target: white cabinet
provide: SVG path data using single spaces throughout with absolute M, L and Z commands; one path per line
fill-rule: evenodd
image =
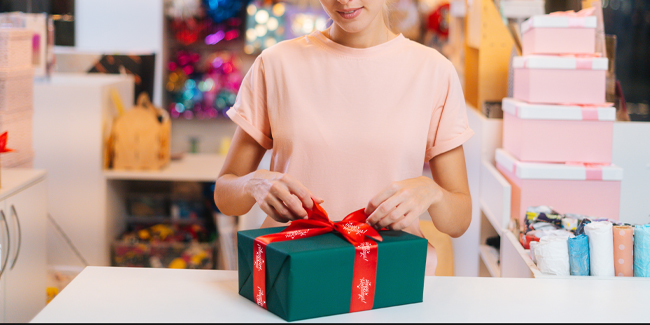
M 5 266 L 0 279 L 0 319 L 4 322 L 29 322 L 46 304 L 46 259 L 45 232 L 47 209 L 45 172 L 31 169 L 5 169 L 1 171 L 3 185 L 0 189 L 0 243 L 2 243 L 2 256 L 1 263 Z

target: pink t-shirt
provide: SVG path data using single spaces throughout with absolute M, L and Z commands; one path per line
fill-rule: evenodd
M 392 182 L 422 176 L 423 163 L 438 155 L 461 145 L 473 135 L 473 131 L 469 128 L 465 108 L 465 101 L 457 74 L 452 64 L 436 50 L 407 39 L 401 35 L 380 45 L 361 49 L 347 47 L 334 42 L 316 31 L 309 35 L 281 42 L 263 51 L 257 58 L 245 77 L 238 94 L 236 103 L 226 114 L 265 149 L 272 149 L 271 170 L 291 175 L 325 201 L 322 205 L 332 220 L 340 220 L 349 213 L 367 206 L 369 200 Z M 422 236 L 416 221 L 407 231 Z

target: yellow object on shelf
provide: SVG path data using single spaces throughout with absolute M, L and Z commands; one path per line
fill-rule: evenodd
M 153 106 L 146 93 L 142 93 L 138 98 L 136 107 L 118 116 L 113 124 L 109 144 L 111 160 L 114 169 L 158 170 L 164 167 L 169 163 L 171 154 L 170 140 L 171 134 L 171 121 L 166 111 Z
M 514 40 L 508 29 L 504 24 L 500 14 L 493 1 L 487 0 L 473 0 L 467 10 L 466 23 L 465 66 L 465 100 L 480 111 L 484 102 L 500 102 L 502 98 L 507 97 L 508 77 L 508 72 L 510 57 L 513 50 Z

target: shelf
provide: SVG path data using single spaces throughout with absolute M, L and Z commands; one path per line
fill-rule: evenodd
M 225 161 L 225 156 L 214 154 L 186 154 L 179 160 L 172 160 L 168 166 L 158 171 L 141 171 L 119 170 L 104 170 L 103 174 L 107 180 L 139 180 L 162 181 L 184 181 L 215 182 Z
M 202 218 L 186 219 L 174 219 L 170 217 L 164 216 L 126 216 L 126 223 L 164 223 L 184 225 L 187 224 L 203 223 L 205 222 Z
M 480 253 L 481 260 L 483 261 L 489 272 L 492 277 L 500 277 L 501 273 L 499 263 L 499 252 L 493 247 L 486 245 L 480 245 L 479 249 Z
M 486 217 L 492 226 L 499 236 L 501 236 L 503 232 L 503 230 L 500 226 L 496 221 L 496 220 L 492 214 L 484 203 L 482 199 L 480 199 L 480 209 L 481 211 Z

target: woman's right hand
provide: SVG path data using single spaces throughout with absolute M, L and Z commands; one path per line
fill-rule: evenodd
M 320 204 L 323 200 L 315 196 L 303 185 L 299 181 L 287 174 L 260 169 L 255 171 L 252 176 L 245 185 L 245 191 L 251 195 L 266 214 L 276 221 L 284 223 L 293 220 L 307 218 L 307 212 L 304 207 L 309 209 L 313 208 L 313 204 L 312 199 Z

